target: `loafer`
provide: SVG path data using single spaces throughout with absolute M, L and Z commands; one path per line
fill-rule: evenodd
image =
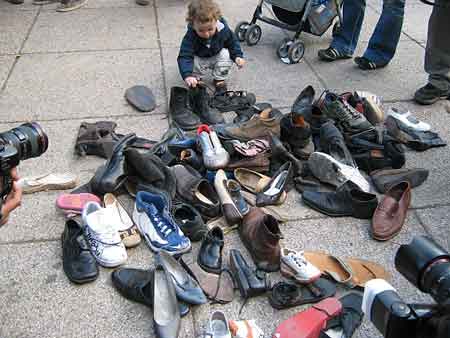
M 176 296 L 175 288 L 169 273 L 164 269 L 162 265 L 157 265 L 154 271 L 153 294 L 153 326 L 157 337 L 162 338 L 177 338 L 179 334 L 181 321 L 179 308 Z
M 63 257 L 63 268 L 65 273 L 69 280 L 75 283 L 81 284 L 93 281 L 98 277 L 98 267 L 95 259 L 90 251 L 89 246 L 84 237 L 81 226 L 75 220 L 71 219 L 66 222 L 64 231 L 61 236 Z
M 207 299 L 205 295 L 199 285 L 183 268 L 173 257 L 168 254 L 164 252 L 159 252 L 156 257 L 156 261 L 163 266 L 168 275 L 171 277 L 175 290 L 178 299 L 190 304 L 197 305 L 206 303 Z
M 216 226 L 208 232 L 204 239 L 202 243 L 197 257 L 197 261 L 200 267 L 204 270 L 208 272 L 216 274 L 220 274 L 222 267 L 222 252 L 224 244 L 224 235 L 220 227 Z

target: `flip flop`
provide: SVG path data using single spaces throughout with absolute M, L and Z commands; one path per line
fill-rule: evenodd
M 101 203 L 100 198 L 93 194 L 87 193 L 81 193 L 79 194 L 62 194 L 57 197 L 56 203 L 57 207 L 67 212 L 81 214 L 82 211 L 85 204 L 89 202 L 94 202 Z
M 156 107 L 156 103 L 154 95 L 148 87 L 140 85 L 136 85 L 126 90 L 125 95 L 126 100 L 134 107 L 138 110 L 142 112 L 148 112 L 153 111 Z
M 301 305 L 316 303 L 326 298 L 334 296 L 336 292 L 336 284 L 324 278 L 320 278 L 313 283 L 306 285 L 300 285 L 291 283 L 281 282 L 274 285 L 271 292 L 268 297 L 271 306 L 276 309 L 284 309 Z
M 20 179 L 18 183 L 22 188 L 24 194 L 50 190 L 64 190 L 74 188 L 77 184 L 78 180 L 76 175 L 69 173 L 61 173 L 53 174 L 54 173 L 40 176 L 27 177 Z
M 325 274 L 332 278 L 333 280 L 350 288 L 359 287 L 364 287 L 364 284 L 369 280 L 378 278 L 385 279 L 389 279 L 389 275 L 383 267 L 376 263 L 365 260 L 355 258 L 343 259 L 340 258 L 321 251 L 305 251 L 304 255 L 307 260 L 321 270 Z
M 204 292 L 208 299 L 212 300 L 218 303 L 225 304 L 231 302 L 234 297 L 234 283 L 232 277 L 231 272 L 224 270 L 219 274 L 213 274 L 205 271 L 197 264 L 196 260 L 185 262 L 182 258 L 178 261 L 190 275 L 195 278 Z

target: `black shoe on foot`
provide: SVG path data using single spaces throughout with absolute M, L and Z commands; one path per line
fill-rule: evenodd
M 330 62 L 342 59 L 348 59 L 352 57 L 331 47 L 328 47 L 330 48 L 319 50 L 318 52 L 318 56 L 320 60 Z
M 441 100 L 450 98 L 450 89 L 449 89 L 445 91 L 440 89 L 436 87 L 430 83 L 429 83 L 424 86 L 420 88 L 415 92 L 414 99 L 417 103 L 424 105 L 429 105 Z
M 360 69 L 365 70 L 373 70 L 385 67 L 388 63 L 382 64 L 377 64 L 374 62 L 364 57 L 355 57 L 354 60 Z

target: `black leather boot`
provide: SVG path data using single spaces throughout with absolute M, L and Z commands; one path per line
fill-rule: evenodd
M 239 250 L 232 249 L 230 252 L 230 268 L 237 284 L 241 295 L 245 299 L 261 295 L 270 290 L 270 286 L 268 282 L 266 273 L 262 271 L 256 271 L 251 270 L 249 266 L 241 254 Z
M 220 274 L 222 267 L 222 252 L 224 244 L 224 235 L 220 227 L 216 226 L 209 231 L 203 240 L 200 249 L 198 253 L 197 261 L 200 267 L 204 270 L 208 272 L 216 274 Z
M 196 88 L 191 88 L 189 92 L 189 101 L 194 113 L 200 117 L 201 121 L 209 125 L 224 123 L 224 119 L 220 112 L 217 109 L 210 107 L 210 103 L 211 99 L 206 87 L 198 84 Z
M 172 118 L 175 123 L 182 129 L 187 130 L 191 130 L 196 128 L 201 122 L 198 116 L 196 116 L 188 106 L 189 102 L 188 90 L 184 88 L 180 87 L 172 87 L 171 89 L 169 110 Z

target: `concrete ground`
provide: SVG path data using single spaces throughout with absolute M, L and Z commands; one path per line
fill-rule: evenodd
M 79 158 L 72 152 L 77 131 L 81 121 L 115 120 L 121 132 L 132 132 L 157 140 L 167 127 L 166 111 L 170 87 L 182 84 L 177 71 L 176 60 L 178 46 L 184 31 L 185 2 L 180 0 L 154 0 L 149 7 L 139 7 L 131 0 L 91 0 L 85 8 L 65 14 L 54 12 L 55 5 L 33 6 L 29 0 L 23 5 L 15 6 L 0 0 L 0 130 L 4 131 L 23 122 L 33 120 L 39 121 L 49 136 L 51 146 L 42 157 L 20 163 L 21 176 L 68 171 L 79 173 L 82 184 L 88 180 L 103 160 L 93 157 Z M 57 191 L 24 196 L 22 207 L 15 212 L 8 224 L 0 229 L 0 338 L 71 337 L 154 337 L 151 310 L 122 298 L 112 287 L 110 276 L 112 270 L 102 268 L 98 280 L 88 285 L 76 286 L 68 281 L 62 269 L 60 235 L 64 227 L 64 216 L 54 208 Z M 317 50 L 327 46 L 330 41 L 330 33 L 320 38 L 305 35 L 306 53 L 301 64 L 286 66 L 276 59 L 275 48 L 286 33 L 263 24 L 263 36 L 259 45 L 252 47 L 243 46 L 248 63 L 244 70 L 233 73 L 230 88 L 253 91 L 259 100 L 267 101 L 286 111 L 300 90 L 311 83 L 319 93 L 326 88 L 342 91 L 358 89 L 371 91 L 385 98 L 385 108 L 396 106 L 412 110 L 444 138 L 449 136 L 450 116 L 441 103 L 425 108 L 413 104 L 411 98 L 415 90 L 427 81 L 422 67 L 430 7 L 417 2 L 407 2 L 405 20 L 397 55 L 387 68 L 369 73 L 358 70 L 351 60 L 330 64 L 317 61 Z M 400 244 L 409 242 L 414 235 L 427 234 L 448 249 L 450 209 L 449 152 L 446 147 L 419 153 L 407 152 L 407 167 L 423 167 L 430 170 L 429 181 L 413 191 L 413 199 L 406 224 L 398 237 L 386 243 L 373 242 L 368 233 L 369 222 L 346 218 L 333 219 L 319 214 L 304 206 L 298 193 L 291 193 L 283 210 L 295 219 L 282 226 L 283 244 L 295 249 L 321 249 L 342 257 L 361 257 L 381 263 L 392 273 L 392 283 L 406 301 L 420 301 L 429 299 L 407 282 L 394 268 L 394 255 Z M 255 320 L 269 338 L 276 325 L 304 308 L 276 311 L 270 307 L 265 296 L 248 301 L 240 317 Z M 205 305 L 194 308 L 182 321 L 181 337 L 195 337 L 201 332 L 213 310 L 222 309 L 230 318 L 239 319 L 238 312 L 242 301 L 236 291 L 235 301 L 227 305 Z M 123 99 L 125 89 L 136 84 L 144 84 L 153 89 L 158 102 L 157 110 L 147 114 L 136 112 Z M 250 19 L 257 0 L 221 0 L 224 13 L 233 27 L 238 21 Z M 369 0 L 357 55 L 363 52 L 380 12 L 381 1 Z M 127 266 L 145 268 L 153 264 L 152 252 L 144 244 L 130 251 Z M 354 336 L 359 338 L 380 336 L 366 319 Z M 225 255 L 233 247 L 243 248 L 235 233 L 226 237 Z

